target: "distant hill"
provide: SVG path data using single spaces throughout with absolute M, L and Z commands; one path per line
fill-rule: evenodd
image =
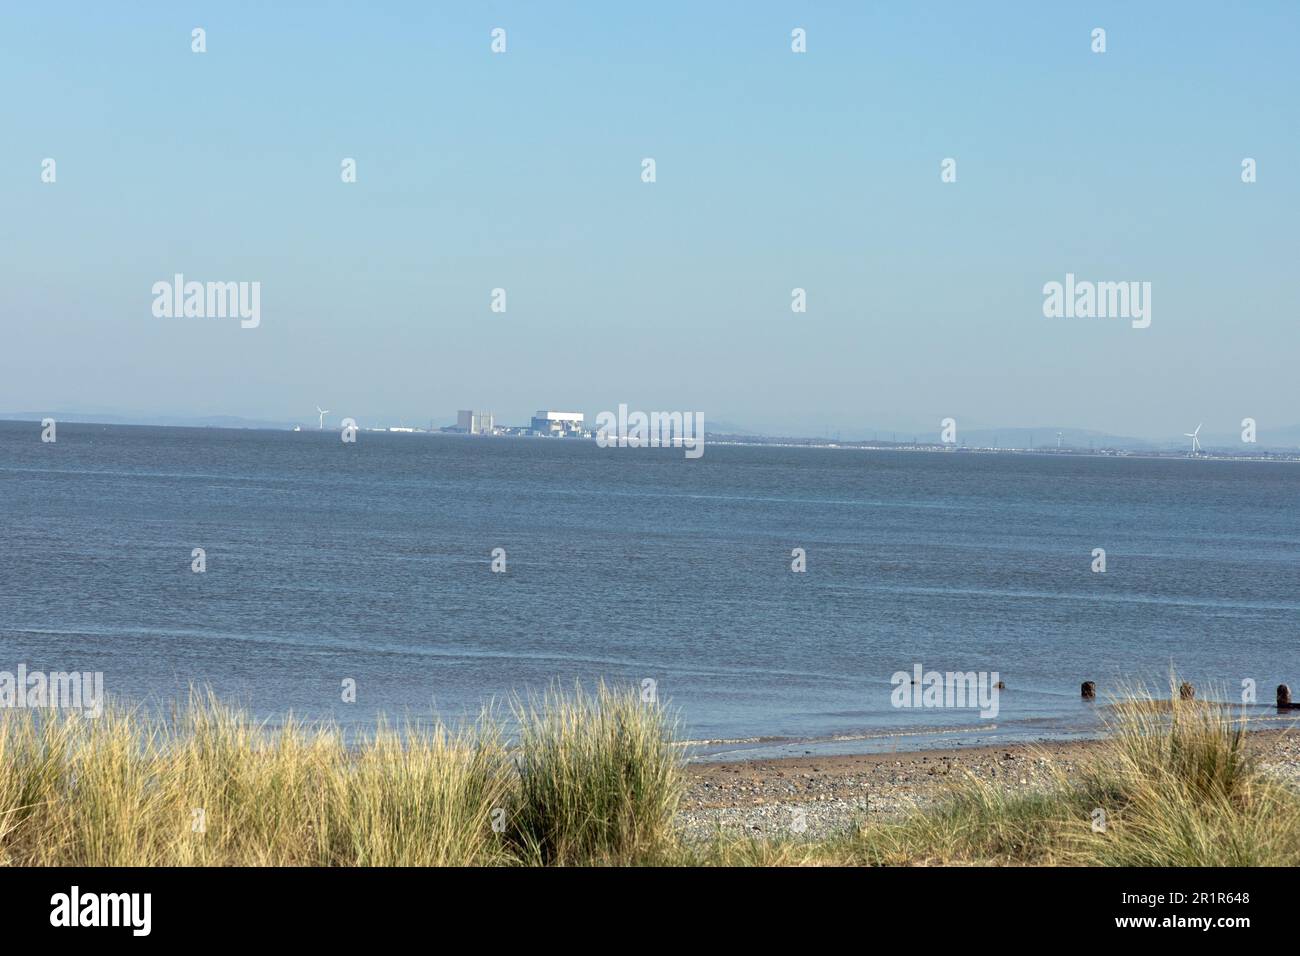
M 80 422 L 102 424 L 143 425 L 182 427 L 208 427 L 262 429 L 288 429 L 296 425 L 306 426 L 306 421 L 296 422 L 253 419 L 223 415 L 199 416 L 171 416 L 165 415 L 100 413 L 59 410 L 47 410 L 38 412 L 0 412 L 0 420 L 38 422 L 47 416 L 61 422 Z
M 1057 448 L 1059 432 L 1061 447 L 1074 449 L 1107 448 L 1130 450 L 1153 447 L 1153 443 L 1146 439 L 1123 436 L 1093 430 L 1065 427 L 1012 427 L 1006 428 L 978 427 L 958 430 L 958 441 L 969 446 L 1015 448 Z

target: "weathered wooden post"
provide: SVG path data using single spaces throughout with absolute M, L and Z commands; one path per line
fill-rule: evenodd
M 1292 707 L 1291 694 L 1289 686 L 1285 684 L 1279 684 L 1276 691 L 1277 707 L 1280 709 L 1289 709 Z
M 1193 700 L 1195 695 L 1194 686 L 1188 682 L 1183 682 L 1179 688 L 1179 696 L 1181 700 Z
M 1089 700 L 1095 699 L 1096 693 L 1096 686 L 1094 681 L 1084 681 L 1081 687 L 1081 695 L 1082 699 Z

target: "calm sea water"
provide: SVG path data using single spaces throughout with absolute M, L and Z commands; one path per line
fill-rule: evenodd
M 0 422 L 0 669 L 100 670 L 111 695 L 133 700 L 168 700 L 198 681 L 274 720 L 288 712 L 364 726 L 388 716 L 472 717 L 485 702 L 559 682 L 651 679 L 681 713 L 685 735 L 748 754 L 869 749 L 1069 735 L 1095 729 L 1096 707 L 1079 701 L 1079 682 L 1093 678 L 1103 694 L 1125 680 L 1164 685 L 1171 670 L 1236 700 L 1243 679 L 1255 679 L 1264 705 L 1278 682 L 1300 683 L 1297 576 L 1300 565 L 1300 465 L 709 446 L 699 461 L 671 449 L 602 449 L 590 442 L 363 433 L 348 446 L 336 434 L 60 424 L 56 444 L 42 444 L 36 424 Z M 958 709 L 896 709 L 890 704 L 891 675 L 919 663 L 928 670 L 997 671 L 1007 685 L 996 721 Z M 491 550 L 506 549 L 508 573 L 491 572 Z M 807 552 L 807 573 L 790 572 L 792 548 Z M 207 550 L 207 573 L 189 570 L 195 547 Z M 1107 550 L 1107 573 L 1091 573 L 1092 551 Z M 358 702 L 341 702 L 342 679 L 356 680 Z

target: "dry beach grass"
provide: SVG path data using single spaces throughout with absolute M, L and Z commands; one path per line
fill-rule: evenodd
M 728 786 L 726 766 L 684 767 L 669 714 L 631 693 L 601 688 L 516 702 L 509 717 L 510 738 L 490 715 L 472 732 L 383 728 L 362 741 L 345 741 L 337 727 L 291 723 L 271 731 L 208 695 L 197 695 L 169 719 L 113 708 L 98 719 L 18 710 L 0 711 L 0 863 L 11 865 L 773 865 L 1062 864 L 1100 865 L 1293 865 L 1300 861 L 1300 806 L 1290 734 L 1246 734 L 1238 714 L 1172 694 L 1166 706 L 1152 707 L 1140 692 L 1117 704 L 1105 740 L 1088 744 L 824 760 L 808 764 L 774 761 L 749 767 Z M 842 804 L 848 808 L 828 823 L 811 810 L 804 826 L 790 826 L 792 808 Z M 840 772 L 823 773 L 817 764 L 837 762 Z M 737 827 L 715 815 L 739 813 Z

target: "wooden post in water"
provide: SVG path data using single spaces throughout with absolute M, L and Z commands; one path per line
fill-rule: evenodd
M 1289 686 L 1285 684 L 1279 684 L 1276 691 L 1277 708 L 1282 709 L 1289 709 L 1292 707 L 1291 694 Z
M 1095 699 L 1096 693 L 1096 686 L 1094 681 L 1084 681 L 1081 687 L 1081 695 L 1082 699 L 1089 700 Z

